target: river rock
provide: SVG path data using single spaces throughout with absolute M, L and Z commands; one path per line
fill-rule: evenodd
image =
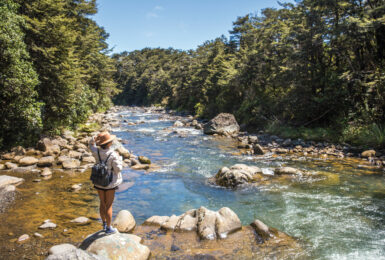
M 221 186 L 233 188 L 246 183 L 252 182 L 255 175 L 258 174 L 263 173 L 261 169 L 255 166 L 248 166 L 244 164 L 237 164 L 235 165 L 234 165 L 229 168 L 225 167 L 221 168 L 215 176 L 214 178 L 216 184 Z
M 115 150 L 125 159 L 129 159 L 131 154 L 130 153 L 127 149 L 122 146 L 120 146 Z
M 45 237 L 41 234 L 37 232 L 35 232 L 34 235 L 34 237 L 40 238 L 44 238 Z
M 196 210 L 191 210 L 189 211 L 188 211 L 180 217 L 178 222 L 175 228 L 176 231 L 195 231 L 197 228 L 198 219 L 196 214 Z
M 365 158 L 374 157 L 376 155 L 376 151 L 374 150 L 367 150 L 363 152 L 362 151 L 361 156 Z
M 279 175 L 300 175 L 304 173 L 304 172 L 295 168 L 289 167 L 279 167 L 274 170 L 274 174 Z
M 146 225 L 151 225 L 160 226 L 162 225 L 169 220 L 170 217 L 168 216 L 153 216 L 149 218 L 143 223 Z
M 198 222 L 197 223 L 198 234 L 201 239 L 213 240 L 217 238 L 216 229 L 216 222 L 217 216 L 216 212 L 209 210 L 204 207 L 200 207 L 197 211 Z
M 77 249 L 74 245 L 66 243 L 64 244 L 56 245 L 51 247 L 49 250 L 49 254 L 52 255 L 56 254 L 56 255 L 64 253 L 72 250 L 76 250 Z
M 65 161 L 69 160 L 70 158 L 69 157 L 65 155 L 62 155 L 58 157 L 57 160 L 57 164 L 61 164 Z
M 216 222 L 216 234 L 217 232 L 219 238 L 226 238 L 228 234 L 232 233 L 242 228 L 242 225 L 240 220 L 236 214 L 230 209 L 226 207 L 222 207 L 218 212 Z
M 73 191 L 76 191 L 80 190 L 82 185 L 80 184 L 75 184 L 71 186 L 71 190 Z
M 92 156 L 87 156 L 82 158 L 82 162 L 89 163 L 90 163 L 94 164 L 96 161 L 94 157 Z
M 265 152 L 261 145 L 257 144 L 256 144 L 253 146 L 254 154 L 259 155 L 264 155 L 265 153 Z
M 168 220 L 161 225 L 161 228 L 167 230 L 174 230 L 179 220 L 180 216 L 172 215 Z
M 0 164 L 0 170 L 2 170 L 6 169 L 6 166 L 4 164 Z
M 70 221 L 71 223 L 82 224 L 87 224 L 91 221 L 86 217 L 79 217 Z
M 271 232 L 270 231 L 269 227 L 261 221 L 257 219 L 252 223 L 250 224 L 255 230 L 263 239 L 267 239 L 273 236 Z
M 21 242 L 23 242 L 30 239 L 30 236 L 28 234 L 24 234 L 20 236 L 17 241 L 20 243 Z
M 47 152 L 51 154 L 59 154 L 60 152 L 60 147 L 58 144 L 54 144 L 49 138 L 42 138 L 37 144 L 37 149 L 38 149 L 43 152 Z
M 24 179 L 11 176 L 4 175 L 0 175 L 0 188 L 3 188 L 9 185 L 17 185 L 24 181 Z
M 131 169 L 136 170 L 146 170 L 150 169 L 150 165 L 146 164 L 136 164 L 132 166 L 131 165 Z
M 25 157 L 19 160 L 19 164 L 22 166 L 26 166 L 35 165 L 39 160 L 37 158 L 28 156 L 26 157 Z
M 175 127 L 182 127 L 185 125 L 180 121 L 179 120 L 175 121 L 176 122 L 172 125 Z
M 127 210 L 121 210 L 117 215 L 115 219 L 112 224 L 113 226 L 117 228 L 119 232 L 127 233 L 133 230 L 136 224 L 135 220 L 131 213 Z
M 204 125 L 204 134 L 208 134 L 231 135 L 238 134 L 240 128 L 234 116 L 234 115 L 226 113 L 221 113 Z
M 52 175 L 52 173 L 51 169 L 46 167 L 46 168 L 43 169 L 40 174 L 41 177 L 47 177 Z
M 248 141 L 250 144 L 254 144 L 258 143 L 259 139 L 258 141 L 258 136 L 254 135 L 250 135 L 249 137 L 248 135 Z
M 69 151 L 68 155 L 70 158 L 79 159 L 82 157 L 82 153 L 75 151 Z
M 13 147 L 11 150 L 11 152 L 12 152 L 16 155 L 25 155 L 26 153 L 26 151 L 24 147 L 20 146 L 15 146 L 17 147 Z
M 52 156 L 48 156 L 40 158 L 38 162 L 37 163 L 38 166 L 41 167 L 47 167 L 52 166 L 55 160 L 56 159 Z
M 74 169 L 79 167 L 80 165 L 80 161 L 76 159 L 69 159 L 65 161 L 62 164 L 64 169 Z
M 18 167 L 18 165 L 14 163 L 8 162 L 6 162 L 5 165 L 6 168 L 9 169 L 14 169 Z
M 151 164 L 151 161 L 148 157 L 144 156 L 139 156 L 138 159 L 140 163 L 145 164 Z
M 41 226 L 40 224 L 39 229 L 53 229 L 57 227 L 58 226 L 54 223 L 53 223 L 49 220 L 47 221 L 45 221 Z
M 108 259 L 124 259 L 147 260 L 150 255 L 150 251 L 148 247 L 140 244 L 141 238 L 137 236 L 129 234 L 125 234 L 117 233 L 106 236 L 102 236 L 104 232 L 98 232 L 89 236 L 84 240 L 80 246 L 80 248 L 89 252 Z
M 14 152 L 10 153 L 6 153 L 1 155 L 1 158 L 4 160 L 14 160 L 12 159 L 16 156 Z
M 106 258 L 97 256 L 95 255 L 75 247 L 73 247 L 67 246 L 60 249 L 60 248 L 54 249 L 59 253 L 51 254 L 45 259 L 48 260 L 107 260 Z M 57 245 L 60 246 L 62 245 Z

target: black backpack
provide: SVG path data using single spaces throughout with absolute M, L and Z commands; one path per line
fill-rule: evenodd
M 99 148 L 98 151 L 99 163 L 96 163 L 92 168 L 92 172 L 90 178 L 90 179 L 94 185 L 102 186 L 105 187 L 109 185 L 112 181 L 113 174 L 112 173 L 108 171 L 107 162 L 109 158 L 112 153 L 110 153 L 105 161 L 103 162 L 100 157 Z

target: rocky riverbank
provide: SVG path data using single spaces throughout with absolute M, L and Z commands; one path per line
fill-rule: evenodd
M 257 219 L 248 226 L 242 226 L 238 217 L 229 207 L 214 211 L 202 207 L 198 209 L 192 209 L 179 216 L 154 216 L 149 218 L 140 226 L 132 228 L 135 221 L 129 211 L 119 212 L 114 224 L 121 233 L 107 235 L 102 231 L 89 235 L 77 249 L 74 245 L 64 244 L 55 246 L 50 249 L 50 255 L 46 260 L 57 260 L 68 259 L 68 256 L 79 257 L 83 259 L 148 259 L 151 253 L 151 258 L 158 259 L 204 259 L 242 259 L 291 258 L 305 256 L 305 252 L 298 241 L 283 233 L 266 225 Z

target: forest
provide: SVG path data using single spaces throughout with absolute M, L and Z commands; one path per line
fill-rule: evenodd
M 184 51 L 172 49 L 145 49 L 113 55 L 117 70 L 114 77 L 121 93 L 113 98 L 117 104 L 132 105 L 159 105 L 190 112 L 197 116 L 209 119 L 221 112 L 233 113 L 239 122 L 252 129 L 261 129 L 286 137 L 298 137 L 373 146 L 385 146 L 384 112 L 385 108 L 385 58 L 385 1 L 329 0 L 314 1 L 304 0 L 291 4 L 282 4 L 280 9 L 264 9 L 260 15 L 249 14 L 238 18 L 233 24 L 229 39 L 223 36 L 204 43 L 195 50 Z
M 56 134 L 65 128 L 74 128 L 93 112 L 105 110 L 114 103 L 118 105 L 156 105 L 191 113 L 201 118 L 209 119 L 222 111 L 232 113 L 246 129 L 260 129 L 286 137 L 297 137 L 372 146 L 385 146 L 385 3 L 381 0 L 302 0 L 295 3 L 282 3 L 278 9 L 265 8 L 260 14 L 249 14 L 235 19 L 228 38 L 224 36 L 203 43 L 194 50 L 151 48 L 116 54 L 112 54 L 106 42 L 108 33 L 90 17 L 97 12 L 97 0 L 3 0 L 0 4 L 0 124 L 0 149 L 5 149 L 15 145 L 33 143 L 41 134 Z

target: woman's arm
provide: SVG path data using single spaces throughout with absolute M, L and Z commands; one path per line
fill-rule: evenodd
M 96 158 L 98 157 L 97 150 L 98 150 L 96 145 L 95 142 L 95 137 L 91 137 L 90 141 L 89 142 L 89 147 L 94 157 Z
M 113 154 L 112 169 L 114 174 L 117 174 L 122 171 L 123 167 L 123 164 L 122 157 L 115 152 L 113 152 Z

